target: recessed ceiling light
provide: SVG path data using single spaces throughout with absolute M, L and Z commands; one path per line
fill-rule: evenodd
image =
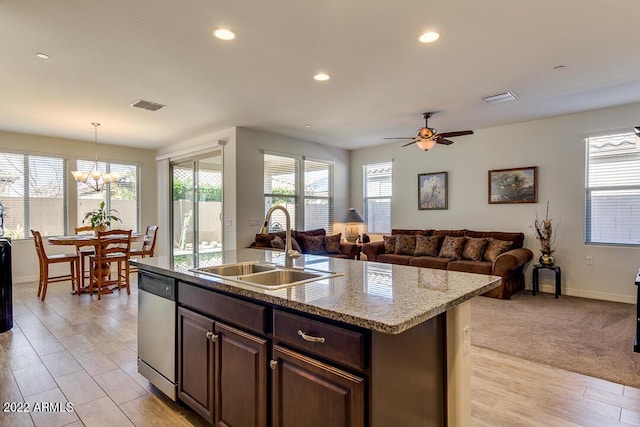
M 430 31 L 431 32 L 426 32 L 422 34 L 419 38 L 419 41 L 423 43 L 430 43 L 435 41 L 439 39 L 440 35 L 440 34 L 436 32 Z
M 312 126 L 309 124 L 305 124 L 304 126 L 305 128 L 309 128 Z
M 221 28 L 214 31 L 213 34 L 218 38 L 226 41 L 235 39 L 236 37 L 235 33 L 227 29 L 225 29 Z
M 318 81 L 326 81 L 330 79 L 330 76 L 327 74 L 323 73 L 319 73 L 315 75 L 314 74 L 313 78 Z
M 49 59 L 49 56 L 47 54 L 43 53 L 36 53 L 36 56 L 41 59 Z

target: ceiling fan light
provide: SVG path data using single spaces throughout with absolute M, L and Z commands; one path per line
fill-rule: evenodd
M 427 151 L 432 148 L 435 145 L 436 141 L 432 139 L 421 139 L 416 142 L 416 143 L 419 148 L 425 151 Z
M 439 33 L 432 31 L 428 31 L 430 32 L 426 32 L 421 35 L 420 34 L 419 41 L 422 43 L 430 43 L 435 41 L 439 39 L 440 35 Z

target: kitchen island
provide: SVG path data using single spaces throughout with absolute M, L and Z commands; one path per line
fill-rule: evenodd
M 134 261 L 140 271 L 139 281 L 145 282 L 145 274 L 169 278 L 177 283 L 177 358 L 178 398 L 215 425 L 290 425 L 413 426 L 470 425 L 469 383 L 470 299 L 500 285 L 500 277 L 306 255 L 295 261 L 295 267 L 337 272 L 340 276 L 276 290 L 268 290 L 192 271 L 186 267 L 174 266 L 167 257 L 151 258 Z M 283 265 L 284 257 L 281 252 L 244 249 L 220 253 L 220 257 L 205 262 L 202 256 L 198 265 L 257 261 Z

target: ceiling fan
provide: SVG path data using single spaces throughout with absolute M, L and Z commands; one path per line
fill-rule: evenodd
M 413 137 L 407 137 L 383 138 L 386 139 L 412 139 L 412 141 L 402 146 L 403 147 L 416 143 L 422 150 L 426 151 L 432 148 L 436 143 L 445 145 L 449 145 L 454 142 L 445 138 L 448 138 L 473 134 L 472 130 L 438 133 L 437 129 L 428 127 L 428 119 L 435 113 L 431 112 L 427 112 L 422 114 L 425 121 L 425 126 L 421 128 L 417 131 L 417 136 Z

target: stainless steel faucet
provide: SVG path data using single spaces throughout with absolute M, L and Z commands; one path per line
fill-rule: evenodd
M 276 210 L 280 210 L 284 212 L 286 220 L 285 249 L 285 267 L 289 268 L 293 267 L 293 260 L 298 258 L 302 255 L 297 251 L 292 249 L 291 238 L 291 224 L 289 212 L 281 205 L 274 205 L 267 211 L 263 225 L 260 231 L 260 234 L 268 234 L 269 223 L 272 213 Z

